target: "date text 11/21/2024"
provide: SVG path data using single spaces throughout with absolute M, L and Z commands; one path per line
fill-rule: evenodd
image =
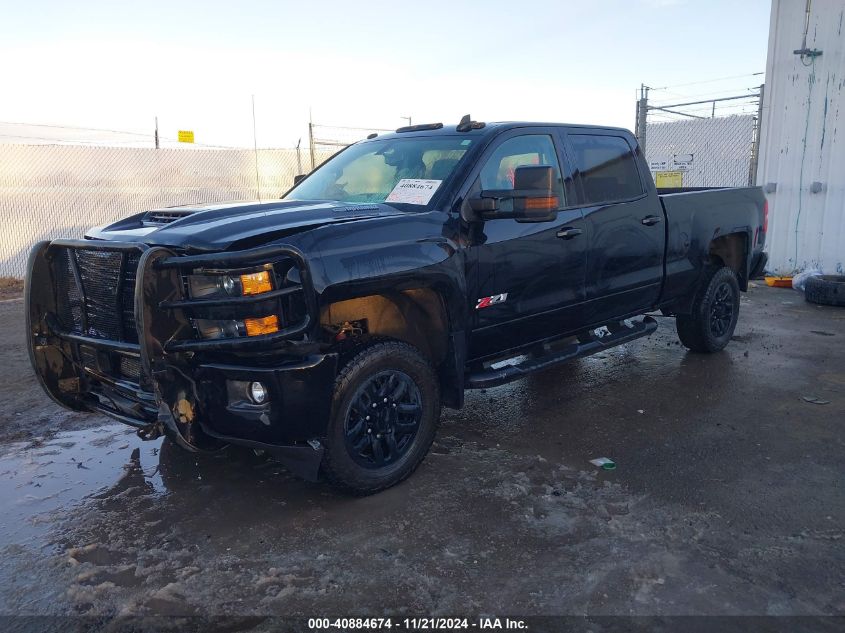
M 475 620 L 466 618 L 430 617 L 417 617 L 400 619 L 386 618 L 312 618 L 308 620 L 308 630 L 330 630 L 334 629 L 347 630 L 353 629 L 364 630 L 390 630 L 394 628 L 408 630 L 428 630 L 435 631 L 476 629 L 481 630 L 524 630 L 528 628 L 526 622 L 521 619 L 490 617 L 482 617 Z

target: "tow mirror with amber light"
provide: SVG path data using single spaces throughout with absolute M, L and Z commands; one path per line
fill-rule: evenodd
M 516 167 L 514 174 L 514 190 L 485 190 L 477 197 L 469 199 L 469 207 L 483 220 L 506 219 L 514 219 L 518 222 L 543 222 L 555 220 L 560 203 L 559 197 L 555 192 L 555 183 L 556 177 L 554 167 L 532 165 Z

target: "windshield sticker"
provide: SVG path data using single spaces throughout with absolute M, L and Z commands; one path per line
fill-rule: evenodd
M 427 205 L 443 180 L 411 179 L 401 179 L 388 196 L 384 202 L 404 203 L 418 205 Z

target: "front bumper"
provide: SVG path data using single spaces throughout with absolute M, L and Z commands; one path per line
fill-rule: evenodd
M 321 354 L 312 337 L 317 312 L 307 265 L 299 252 L 285 245 L 211 255 L 181 256 L 169 250 L 140 244 L 76 240 L 58 240 L 37 244 L 30 256 L 26 287 L 28 344 L 32 364 L 45 392 L 65 408 L 104 413 L 140 429 L 150 437 L 163 432 L 185 448 L 202 451 L 230 443 L 262 448 L 291 463 L 301 475 L 316 475 L 315 462 L 321 454 L 316 440 L 324 435 L 337 361 L 335 354 Z M 184 273 L 204 267 L 241 267 L 269 261 L 297 267 L 301 281 L 288 283 L 264 296 L 194 301 L 185 295 Z M 196 337 L 191 319 L 250 311 L 280 311 L 288 318 L 279 332 L 240 339 L 203 340 Z M 262 407 L 228 400 L 228 381 L 260 381 L 269 388 L 270 398 Z M 96 268 L 106 262 L 111 268 L 102 272 Z M 290 308 L 295 297 L 301 310 Z

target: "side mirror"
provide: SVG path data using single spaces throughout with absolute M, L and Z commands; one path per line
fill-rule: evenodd
M 298 185 L 302 180 L 306 178 L 307 174 L 299 174 L 294 176 L 293 183 L 294 186 Z
M 514 174 L 514 190 L 494 190 L 482 191 L 479 197 L 469 200 L 469 206 L 482 220 L 505 219 L 514 219 L 518 222 L 543 222 L 555 220 L 560 202 L 555 190 L 555 169 L 550 166 L 531 166 L 516 167 Z

